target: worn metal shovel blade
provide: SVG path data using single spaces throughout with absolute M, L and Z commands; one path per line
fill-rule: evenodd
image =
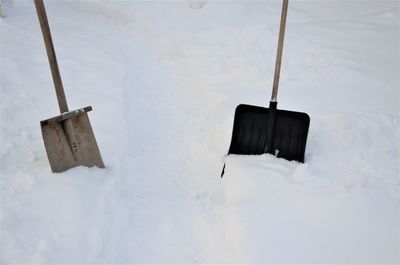
M 81 165 L 89 167 L 96 166 L 100 168 L 104 168 L 104 164 L 88 117 L 87 112 L 93 110 L 90 106 L 78 110 L 70 111 L 49 119 L 41 121 L 41 128 L 44 142 L 47 154 L 50 164 L 52 172 L 62 172 L 74 167 Z
M 266 146 L 268 126 L 268 120 L 270 117 L 270 108 L 240 104 L 236 109 L 235 113 L 232 137 L 229 154 L 236 154 L 253 155 L 267 153 Z M 304 157 L 310 119 L 306 113 L 283 110 L 276 110 L 275 122 L 273 132 L 272 145 L 272 149 L 270 153 L 274 154 L 278 157 L 290 160 L 295 160 L 300 162 L 304 162 Z

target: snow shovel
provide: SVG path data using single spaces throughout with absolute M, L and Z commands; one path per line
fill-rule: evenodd
M 40 122 L 44 143 L 52 172 L 62 172 L 76 166 L 82 165 L 90 167 L 95 166 L 100 168 L 104 168 L 104 166 L 98 146 L 88 118 L 87 112 L 93 110 L 90 106 L 73 111 L 69 111 L 62 83 L 48 22 L 43 0 L 34 0 L 45 44 L 54 84 L 61 115 L 44 120 Z
M 257 155 L 265 153 L 269 153 L 288 160 L 295 160 L 299 162 L 304 162 L 304 157 L 310 119 L 306 113 L 277 109 L 277 96 L 279 81 L 284 38 L 288 5 L 288 0 L 283 0 L 281 19 L 276 60 L 273 87 L 269 108 L 242 104 L 236 107 L 231 142 L 228 154 Z M 225 163 L 221 175 L 223 176 L 225 168 Z

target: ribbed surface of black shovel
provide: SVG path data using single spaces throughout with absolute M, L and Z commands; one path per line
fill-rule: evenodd
M 276 109 L 276 104 L 274 108 L 267 108 L 242 104 L 236 108 L 231 143 L 229 150 L 229 154 L 235 154 L 254 155 L 266 153 L 270 153 L 282 158 L 304 162 L 304 157 L 308 132 L 310 120 L 309 116 L 305 113 Z

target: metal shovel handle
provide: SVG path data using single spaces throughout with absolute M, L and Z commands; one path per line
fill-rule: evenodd
M 35 5 L 38 17 L 46 48 L 48 58 L 51 70 L 53 81 L 55 87 L 59 108 L 61 113 L 68 112 L 68 107 L 64 91 L 60 73 L 59 70 L 55 52 L 50 31 L 49 25 L 44 5 L 43 0 L 34 0 Z
M 272 94 L 271 99 L 271 101 L 276 102 L 277 98 L 279 82 L 281 65 L 283 48 L 285 31 L 288 6 L 288 0 L 283 0 L 283 1 L 280 26 L 278 44 L 276 60 L 274 77 Z

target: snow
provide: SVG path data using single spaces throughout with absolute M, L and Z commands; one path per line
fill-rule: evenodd
M 277 108 L 306 112 L 312 117 L 306 152 L 306 163 L 291 162 L 268 155 L 250 156 L 225 155 L 229 147 L 235 106 L 241 103 L 268 106 L 272 85 L 281 1 L 65 1 L 45 1 L 47 12 L 70 110 L 93 105 L 89 116 L 107 169 L 77 167 L 60 174 L 51 174 L 38 122 L 59 114 L 41 32 L 32 1 L 7 1 L 2 2 L 5 18 L 1 20 L 1 179 L 1 264 L 147 263 L 400 263 L 399 165 L 400 160 L 399 103 L 400 72 L 399 1 L 290 1 Z M 227 165 L 224 179 L 219 177 L 224 161 Z

